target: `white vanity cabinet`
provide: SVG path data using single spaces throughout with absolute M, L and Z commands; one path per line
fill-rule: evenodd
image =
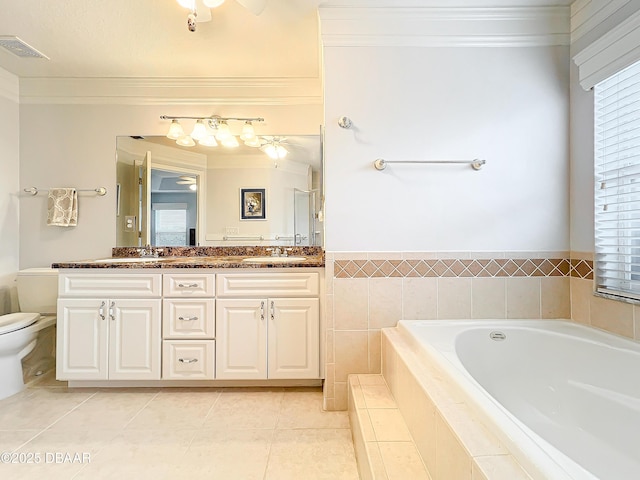
M 186 273 L 164 273 L 163 278 L 163 358 L 162 379 L 203 380 L 215 379 L 215 287 L 215 274 L 196 272 Z
M 59 278 L 59 290 L 57 330 L 57 379 L 63 380 L 160 380 L 161 354 L 161 275 L 122 273 L 114 274 L 60 273 Z
M 216 337 L 217 341 L 216 360 L 216 378 L 232 380 L 246 379 L 320 379 L 319 364 L 319 278 L 318 272 L 267 272 L 218 274 L 216 285 Z

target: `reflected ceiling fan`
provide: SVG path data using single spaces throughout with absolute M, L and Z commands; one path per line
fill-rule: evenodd
M 188 185 L 190 190 L 196 190 L 197 188 L 197 181 L 195 177 L 191 176 L 183 175 L 184 176 L 179 176 L 177 182 L 176 180 L 176 184 L 181 185 Z
M 187 25 L 190 32 L 195 32 L 197 23 L 212 21 L 211 9 L 218 7 L 223 4 L 225 0 L 176 0 L 182 7 L 187 8 L 192 11 L 187 18 Z M 268 0 L 234 0 L 238 3 L 250 11 L 255 15 L 260 15 L 266 6 Z

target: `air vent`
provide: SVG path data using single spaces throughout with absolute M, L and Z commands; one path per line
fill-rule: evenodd
M 41 58 L 48 59 L 48 57 L 46 56 L 15 36 L 0 36 L 0 46 L 16 56 L 26 58 Z

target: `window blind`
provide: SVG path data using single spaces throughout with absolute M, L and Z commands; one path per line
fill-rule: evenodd
M 599 83 L 594 87 L 595 115 L 595 271 L 597 291 L 640 300 L 640 61 Z

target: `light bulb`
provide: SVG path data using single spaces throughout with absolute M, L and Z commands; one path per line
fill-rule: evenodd
M 202 139 L 198 141 L 199 145 L 210 147 L 214 147 L 218 146 L 218 142 L 217 144 L 214 134 L 209 134 Z
M 232 136 L 228 125 L 225 121 L 220 121 L 218 125 L 217 131 L 216 134 L 216 139 L 221 142 L 228 138 Z
M 275 147 L 272 143 L 270 143 L 260 148 L 264 152 L 272 159 L 277 159 L 277 155 Z
M 244 143 L 246 146 L 253 147 L 259 147 L 261 146 L 261 142 L 259 138 L 256 136 L 252 138 L 244 141 Z
M 168 132 L 166 136 L 171 139 L 176 140 L 185 135 L 184 131 L 180 123 L 175 119 L 174 118 L 171 122 Z
M 177 3 L 181 6 L 185 8 L 192 9 L 194 8 L 194 0 L 177 0 Z
M 194 141 L 190 135 L 183 135 L 183 136 L 178 139 L 177 139 L 176 143 L 181 146 L 190 147 L 195 146 L 195 142 Z
M 207 136 L 207 130 L 205 125 L 203 121 L 201 120 L 197 120 L 192 131 L 191 136 L 195 141 L 199 141 Z
M 251 122 L 252 121 L 248 121 L 243 125 L 242 132 L 240 138 L 246 142 L 247 141 L 252 139 L 256 137 L 254 128 Z
M 197 189 L 197 185 L 195 184 L 191 184 L 193 185 L 189 185 L 189 189 L 193 191 L 196 191 Z
M 288 153 L 288 152 L 285 147 L 282 146 L 282 145 L 278 145 L 275 147 L 276 149 L 277 158 L 284 158 Z
M 234 148 L 239 146 L 239 142 L 235 136 L 231 135 L 231 136 L 221 141 L 222 145 L 229 148 Z
M 215 8 L 223 4 L 225 0 L 203 0 L 204 5 L 209 8 Z

